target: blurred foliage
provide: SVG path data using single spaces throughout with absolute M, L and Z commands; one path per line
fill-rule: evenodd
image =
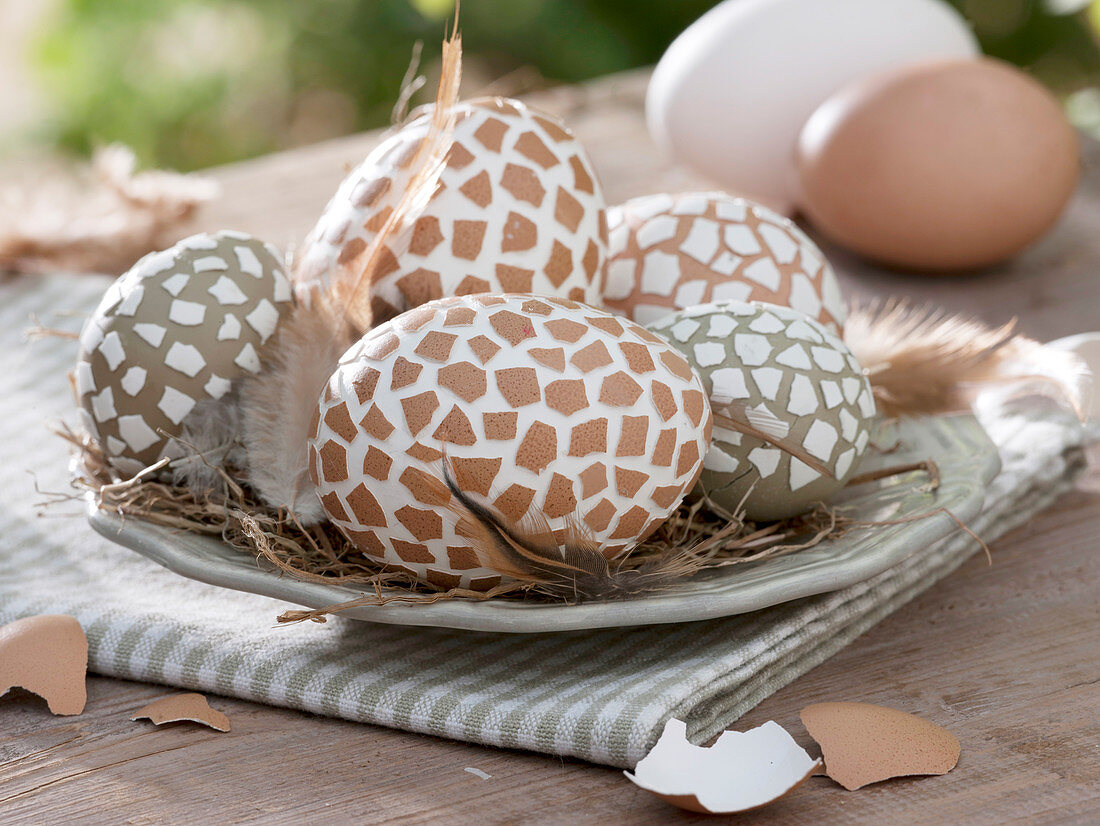
M 416 39 L 424 40 L 426 62 L 436 54 L 454 0 L 62 0 L 58 0 L 35 47 L 36 65 L 53 113 L 42 137 L 56 146 L 86 154 L 96 144 L 116 140 L 132 145 L 144 163 L 190 170 L 387 123 Z M 716 0 L 463 0 L 461 21 L 469 77 L 490 80 L 527 66 L 549 82 L 572 82 L 656 61 L 672 39 Z M 1100 29 L 1100 1 L 1060 0 L 952 0 L 972 22 L 986 52 L 1026 67 L 1061 93 L 1099 85 L 1100 60 L 1095 33 Z

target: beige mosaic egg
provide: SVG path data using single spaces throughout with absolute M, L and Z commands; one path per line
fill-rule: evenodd
M 583 147 L 556 117 L 530 109 L 516 100 L 485 98 L 459 104 L 452 148 L 435 193 L 413 225 L 405 248 L 393 248 L 380 262 L 372 299 L 375 321 L 383 321 L 407 309 L 441 297 L 491 292 L 557 295 L 596 303 L 606 255 L 606 218 L 604 197 Z M 411 177 L 414 158 L 430 122 L 425 111 L 373 150 L 363 163 L 346 178 L 306 240 L 297 273 L 303 282 L 327 282 L 338 268 L 354 260 L 383 227 Z
M 791 307 L 817 320 L 839 335 L 846 316 L 845 304 L 835 274 L 817 246 L 791 221 L 760 205 L 719 192 L 652 195 L 636 198 L 609 210 L 609 260 L 602 292 L 603 305 L 640 323 L 649 324 L 677 310 L 721 300 L 758 300 Z
M 292 290 L 276 250 L 247 235 L 228 231 L 214 235 L 200 234 L 181 241 L 172 248 L 145 256 L 111 285 L 82 331 L 75 379 L 86 430 L 101 444 L 112 465 L 122 473 L 132 474 L 164 457 L 182 456 L 182 447 L 171 438 L 181 434 L 185 419 L 205 400 L 218 400 L 231 391 L 235 378 L 260 372 L 261 351 L 292 304 Z
M 843 342 L 816 321 L 790 308 L 756 302 L 728 301 L 683 310 L 650 326 L 682 352 L 705 383 L 715 420 L 713 442 L 705 457 L 699 490 L 732 513 L 742 501 L 749 519 L 774 520 L 796 515 L 831 497 L 847 482 L 868 445 L 870 424 L 876 412 L 872 389 L 857 360 Z M 736 422 L 745 422 L 768 439 L 737 430 Z M 813 464 L 832 473 L 832 477 L 818 471 Z
M 489 589 L 502 579 L 456 530 L 457 517 L 445 507 L 453 497 L 442 481 L 444 455 L 459 488 L 515 526 L 536 512 L 546 516 L 560 543 L 570 523 L 584 530 L 609 559 L 630 549 L 662 523 L 696 482 L 710 437 L 711 419 L 702 384 L 679 353 L 659 337 L 625 319 L 567 299 L 516 295 L 484 295 L 432 301 L 373 330 L 345 355 L 323 394 L 310 447 L 311 471 L 327 514 L 361 551 L 437 585 Z

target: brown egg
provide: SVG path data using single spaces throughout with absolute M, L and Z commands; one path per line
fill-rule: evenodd
M 965 270 L 994 264 L 1022 250 L 1052 226 L 1069 200 L 1079 176 L 1077 137 L 1053 96 L 1041 85 L 1017 69 L 994 59 L 924 63 L 857 81 L 827 100 L 808 120 L 800 136 L 797 161 L 804 195 L 803 209 L 820 230 L 838 243 L 874 260 L 901 268 L 940 271 Z

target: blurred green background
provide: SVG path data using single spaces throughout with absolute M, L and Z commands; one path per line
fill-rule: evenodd
M 26 51 L 30 75 L 42 100 L 42 113 L 28 128 L 36 144 L 87 154 L 97 144 L 119 140 L 133 147 L 144 163 L 187 170 L 232 161 L 387 123 L 416 39 L 424 40 L 425 69 L 430 72 L 453 0 L 58 0 L 36 23 Z M 560 82 L 572 82 L 655 62 L 669 42 L 716 0 L 463 0 L 461 17 L 469 91 L 496 80 L 495 91 L 516 92 Z M 1085 126 L 1100 130 L 1100 0 L 953 0 L 973 26 L 986 52 L 1025 67 L 1064 97 L 1071 114 Z

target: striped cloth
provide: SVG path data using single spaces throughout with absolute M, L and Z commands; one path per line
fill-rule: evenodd
M 47 325 L 77 327 L 80 321 L 51 314 L 64 309 L 88 312 L 105 286 L 103 279 L 58 277 L 44 280 L 22 279 L 0 286 L 0 339 L 4 368 L 0 377 L 0 510 L 0 623 L 35 613 L 69 613 L 81 620 L 90 641 L 90 669 L 102 674 L 177 686 L 479 743 L 568 755 L 622 767 L 633 766 L 655 741 L 668 717 L 684 719 L 695 741 L 711 737 L 769 695 L 819 663 L 961 564 L 978 548 L 962 534 L 921 551 L 892 570 L 854 587 L 744 616 L 688 624 L 543 635 L 508 635 L 376 625 L 335 618 L 326 623 L 273 628 L 273 618 L 287 607 L 272 600 L 188 581 L 94 535 L 74 502 L 53 507 L 40 516 L 33 507 L 44 492 L 67 489 L 67 446 L 44 429 L 49 421 L 73 412 L 65 375 L 75 356 L 75 343 L 54 338 L 26 344 L 23 335 L 34 313 Z M 988 541 L 1023 522 L 1067 490 L 1083 460 L 1081 428 L 1046 411 L 1043 419 L 1020 410 L 983 417 L 1002 454 L 1004 470 L 992 485 L 986 509 L 974 526 Z

